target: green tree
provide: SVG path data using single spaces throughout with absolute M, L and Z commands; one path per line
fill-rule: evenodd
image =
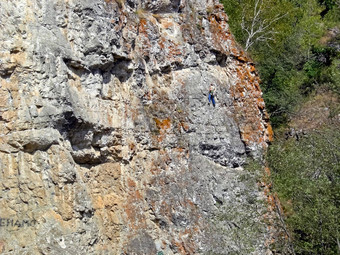
M 286 221 L 293 235 L 293 241 L 296 254 L 322 254 L 326 255 L 339 254 L 339 238 L 340 224 L 339 220 L 340 211 L 339 207 L 340 203 L 340 134 L 333 135 L 338 129 L 328 129 L 321 132 L 316 132 L 300 139 L 278 140 L 271 146 L 268 159 L 273 173 L 274 191 L 278 193 L 282 204 L 286 213 Z
M 326 129 L 315 130 L 299 140 L 291 139 L 285 140 L 282 135 L 277 131 L 288 125 L 298 108 L 307 100 L 311 100 L 312 96 L 321 88 L 332 91 L 340 97 L 340 32 L 340 0 L 221 0 L 229 17 L 230 27 L 237 41 L 247 49 L 249 54 L 257 65 L 262 82 L 261 86 L 267 109 L 270 114 L 272 124 L 275 128 L 277 140 L 270 147 L 268 154 L 268 161 L 273 172 L 273 190 L 278 193 L 284 209 L 288 234 L 289 232 L 294 246 L 287 249 L 300 255 L 309 254 L 327 255 L 340 254 L 339 228 L 340 178 L 340 135 L 338 126 L 331 126 Z M 334 107 L 330 112 L 331 117 L 337 116 L 340 111 L 340 107 Z
M 257 65 L 262 82 L 262 87 L 267 108 L 270 113 L 273 126 L 277 127 L 286 123 L 296 107 L 314 90 L 325 84 L 331 89 L 337 89 L 335 80 L 328 76 L 326 71 L 339 56 L 339 52 L 332 52 L 327 45 L 322 44 L 321 40 L 330 28 L 336 26 L 340 15 L 339 8 L 335 8 L 333 4 L 327 2 L 328 6 L 333 6 L 323 18 L 320 14 L 325 7 L 326 2 L 321 2 L 317 0 L 306 0 L 302 1 L 292 0 L 282 0 L 278 1 L 268 0 L 221 0 L 230 19 L 230 27 L 238 42 L 246 48 Z

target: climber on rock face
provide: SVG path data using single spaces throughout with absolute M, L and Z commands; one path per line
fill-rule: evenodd
M 212 103 L 215 108 L 215 86 L 212 84 L 211 83 L 209 89 L 209 93 L 208 97 L 209 103 L 212 102 Z

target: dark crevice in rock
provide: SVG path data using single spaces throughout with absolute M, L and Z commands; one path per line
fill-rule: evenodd
M 177 215 L 173 214 L 171 219 L 172 223 L 176 226 L 185 227 L 189 225 L 190 225 L 189 218 L 188 220 L 185 216 L 181 215 Z
M 163 229 L 163 230 L 168 228 L 168 223 L 164 220 L 160 218 L 155 218 L 155 219 L 151 221 L 155 222 L 155 224 L 159 226 L 159 228 Z
M 133 69 L 131 67 L 131 61 L 130 59 L 120 58 L 115 61 L 110 70 L 112 74 L 116 76 L 119 80 L 120 82 L 124 82 L 128 80 L 129 80 L 133 73 Z
M 98 64 L 89 65 L 88 68 L 92 73 L 101 72 L 106 72 L 111 70 L 115 67 L 115 63 L 109 60 L 109 61 Z
M 15 70 L 15 67 L 14 69 L 6 70 L 0 70 L 0 77 L 3 79 L 10 79 L 10 78 Z
M 79 214 L 78 218 L 86 221 L 88 219 L 92 218 L 94 215 L 95 210 L 92 208 L 88 209 L 90 208 L 83 208 L 76 210 Z
M 177 61 L 170 63 L 166 65 L 158 67 L 161 69 L 159 70 L 154 70 L 150 71 L 150 75 L 152 75 L 160 73 L 163 75 L 166 74 L 168 74 L 174 71 L 178 71 L 183 70 L 188 68 L 188 66 L 186 66 L 182 63 Z
M 133 76 L 135 80 L 138 87 L 143 87 L 143 86 L 145 83 L 146 77 L 145 79 L 146 75 L 145 68 L 141 65 L 133 72 Z
M 171 4 L 164 4 L 163 1 L 157 0 L 159 1 L 152 0 L 154 1 L 147 1 L 142 5 L 145 9 L 154 13 L 161 14 L 171 13 L 178 12 L 180 8 L 180 0 L 173 0 L 169 3 Z
M 63 60 L 67 67 L 74 73 L 78 75 L 79 75 L 80 72 L 90 72 L 90 70 L 86 67 L 84 63 L 83 63 L 79 60 L 71 59 L 73 58 L 63 57 Z
M 84 121 L 74 115 L 73 111 L 65 111 L 67 112 L 63 112 L 63 116 L 56 125 L 57 128 L 61 133 L 62 134 L 71 132 L 73 130 L 77 130 L 79 127 Z
M 172 71 L 172 67 L 169 65 L 165 65 L 167 66 L 161 66 L 160 69 L 161 73 L 164 74 L 168 74 Z
M 227 65 L 228 56 L 219 51 L 212 50 L 211 53 L 215 55 L 218 66 L 219 64 L 222 67 L 226 67 Z
M 215 201 L 217 206 L 219 206 L 223 205 L 223 201 L 216 196 L 214 194 L 213 197 Z
M 108 147 L 117 145 L 122 143 L 120 142 L 121 136 L 117 134 L 114 134 L 114 128 L 106 128 L 95 126 L 95 123 L 89 123 L 85 121 L 81 118 L 74 115 L 73 111 L 63 112 L 63 117 L 59 122 L 55 124 L 55 128 L 61 133 L 65 140 L 69 141 L 72 148 L 71 154 L 75 162 L 82 165 L 96 165 L 104 163 L 109 161 L 109 157 L 115 157 L 114 153 L 108 151 L 108 149 L 103 150 L 103 147 Z M 106 140 L 111 139 L 108 141 Z
M 126 3 L 130 8 L 135 9 L 137 7 L 137 3 L 134 2 L 136 1 L 131 0 L 127 0 Z
M 249 61 L 249 60 L 242 56 L 238 55 L 230 54 L 230 58 L 231 57 L 239 62 L 243 63 L 241 64 L 245 63 L 250 64 L 254 64 L 250 62 Z
M 216 163 L 221 165 L 222 166 L 227 166 L 232 168 L 236 168 L 241 166 L 244 164 L 244 160 L 245 154 L 241 152 L 236 151 L 228 146 L 222 144 L 218 144 L 216 145 L 200 142 L 198 148 L 198 152 L 202 155 L 207 157 L 214 161 Z
M 53 144 L 57 144 L 59 143 L 55 142 L 51 144 L 43 144 L 34 142 L 30 142 L 32 143 L 25 144 L 22 149 L 25 152 L 29 153 L 33 155 L 36 151 L 47 151 Z

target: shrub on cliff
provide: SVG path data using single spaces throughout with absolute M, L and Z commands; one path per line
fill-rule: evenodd
M 339 220 L 340 211 L 339 207 L 340 195 L 340 134 L 335 127 L 311 133 L 297 140 L 293 138 L 278 140 L 270 147 L 268 160 L 271 167 L 273 179 L 273 190 L 278 193 L 286 216 L 286 222 L 293 237 L 293 243 L 296 254 L 322 254 L 326 255 L 339 254 L 340 224 Z

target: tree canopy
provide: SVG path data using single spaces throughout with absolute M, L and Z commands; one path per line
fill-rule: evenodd
M 237 41 L 243 46 L 254 61 L 259 72 L 263 94 L 275 133 L 275 140 L 269 149 L 267 159 L 272 172 L 273 192 L 278 195 L 284 210 L 284 228 L 289 234 L 288 242 L 274 249 L 280 254 L 310 254 L 321 255 L 340 254 L 339 214 L 340 194 L 340 153 L 339 121 L 333 121 L 334 116 L 340 116 L 339 98 L 340 90 L 340 0 L 221 0 L 229 17 L 230 27 Z M 314 109 L 318 96 L 331 105 L 330 99 L 336 98 L 335 105 L 324 118 L 329 120 L 322 124 L 314 124 L 318 121 L 307 115 L 304 118 L 315 122 L 307 132 L 302 131 L 301 135 L 291 138 L 285 136 L 290 125 L 297 125 L 299 112 L 307 106 L 307 110 L 315 112 L 321 108 Z
M 262 88 L 267 108 L 271 115 L 272 126 L 277 127 L 286 123 L 297 105 L 314 90 L 321 86 L 326 86 L 339 94 L 340 88 L 339 82 L 340 77 L 339 66 L 340 22 L 340 1 L 332 0 L 305 0 L 301 1 L 295 0 L 221 0 L 230 19 L 230 27 L 238 42 L 246 48 L 257 65 L 262 82 Z

